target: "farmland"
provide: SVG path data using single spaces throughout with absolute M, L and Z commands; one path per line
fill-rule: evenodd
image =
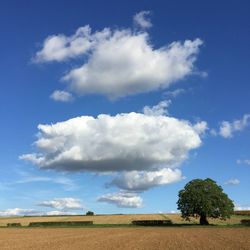
M 34 217 L 10 217 L 8 218 L 4 217 L 0 218 L 0 226 L 5 226 L 9 223 L 21 223 L 22 226 L 27 226 L 31 222 L 40 222 L 61 221 L 93 221 L 94 224 L 98 225 L 103 224 L 107 225 L 112 224 L 130 224 L 134 220 L 156 220 L 169 219 L 175 224 L 198 224 L 198 219 L 192 218 L 190 222 L 185 221 L 181 218 L 180 214 L 124 214 L 122 215 L 106 215 L 84 216 L 47 216 L 38 217 L 40 216 Z M 222 221 L 218 219 L 210 219 L 210 224 L 223 225 L 231 225 L 240 224 L 241 219 L 250 219 L 250 216 L 235 215 L 226 221 Z
M 123 228 L 36 228 L 32 229 L 26 228 L 21 229 L 3 228 L 0 229 L 0 235 L 1 249 L 5 250 L 9 249 L 13 250 L 26 249 L 52 249 L 69 250 L 67 249 L 104 250 L 135 249 L 139 250 L 144 249 L 157 249 L 161 250 L 172 249 L 250 249 L 250 228 L 215 228 L 211 227 L 207 228 L 179 228 L 175 227 L 167 228 L 154 228 L 150 227 L 134 228 L 128 228 Z
M 61 216 L 27 217 L 18 217 L 0 218 L 0 239 L 1 249 L 9 249 L 13 250 L 26 249 L 56 249 L 65 250 L 71 249 L 100 250 L 139 249 L 198 249 L 250 249 L 250 227 L 237 226 L 242 218 L 249 219 L 250 216 L 235 215 L 226 221 L 214 220 L 210 220 L 210 223 L 217 226 L 202 227 L 198 225 L 198 219 L 193 219 L 189 222 L 183 221 L 179 214 L 127 214 L 125 215 L 106 215 L 84 216 Z M 93 221 L 94 225 L 79 227 L 55 227 L 33 228 L 27 227 L 30 222 L 69 222 L 72 221 Z M 161 220 L 164 219 L 170 219 L 174 224 L 174 226 L 158 227 L 138 227 L 130 225 L 133 220 Z M 22 228 L 6 228 L 7 223 L 21 223 Z

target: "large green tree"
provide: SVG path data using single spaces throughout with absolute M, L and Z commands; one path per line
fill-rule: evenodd
M 181 212 L 184 219 L 188 220 L 192 217 L 200 217 L 200 224 L 204 225 L 208 225 L 208 218 L 218 218 L 224 220 L 227 218 L 230 218 L 230 216 L 233 212 L 234 206 L 233 202 L 229 198 L 223 191 L 222 187 L 217 185 L 215 181 L 208 178 L 204 180 L 200 179 L 195 179 L 191 181 L 185 185 L 184 189 L 179 192 L 179 199 L 177 203 L 178 208 Z

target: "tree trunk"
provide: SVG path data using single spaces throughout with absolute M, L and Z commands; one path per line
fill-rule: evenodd
M 209 223 L 207 219 L 206 215 L 201 215 L 200 218 L 200 224 L 203 225 L 209 225 Z

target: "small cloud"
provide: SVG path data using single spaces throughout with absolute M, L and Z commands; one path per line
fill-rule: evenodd
M 172 98 L 176 98 L 176 97 L 185 93 L 187 91 L 181 88 L 178 89 L 176 89 L 172 91 L 166 91 L 164 94 L 164 96 Z
M 223 137 L 226 138 L 231 138 L 233 135 L 233 129 L 230 123 L 226 121 L 223 121 L 220 126 L 219 134 Z
M 234 209 L 236 211 L 243 211 L 250 210 L 250 205 L 241 205 L 235 204 Z
M 74 209 L 78 210 L 83 208 L 83 206 L 80 199 L 70 198 L 60 198 L 56 199 L 47 201 L 40 202 L 38 205 L 40 206 L 49 207 L 61 210 Z
M 199 121 L 201 122 L 197 122 L 193 127 L 196 132 L 201 135 L 205 134 L 205 133 L 208 129 L 208 125 L 206 121 Z
M 0 216 L 7 216 L 5 217 L 14 216 L 24 216 L 31 215 L 36 216 L 41 215 L 41 212 L 37 211 L 33 209 L 13 208 L 15 209 L 11 209 L 1 210 L 0 212 Z
M 178 211 L 172 210 L 168 213 L 173 214 L 179 213 L 177 212 Z
M 156 105 L 151 107 L 150 106 L 146 106 L 143 108 L 143 112 L 145 115 L 152 116 L 160 116 L 168 114 L 167 108 L 170 106 L 171 102 L 171 100 L 165 100 L 167 101 L 162 101 Z
M 219 129 L 219 135 L 227 139 L 230 138 L 232 138 L 235 132 L 238 132 L 244 130 L 248 125 L 249 127 L 250 114 L 246 114 L 241 118 L 243 119 L 236 120 L 232 121 L 234 122 L 222 121 Z
M 78 215 L 76 213 L 65 211 L 57 210 L 53 210 L 55 211 L 49 211 L 44 213 L 43 215 L 53 216 L 66 215 Z
M 235 162 L 238 164 L 243 164 L 250 165 L 250 160 L 249 159 L 241 160 L 239 159 Z
M 149 11 L 142 11 L 140 12 L 135 14 L 133 18 L 135 25 L 143 29 L 147 29 L 152 27 L 152 24 L 150 18 L 149 20 L 149 15 L 151 15 L 151 12 Z
M 218 134 L 216 130 L 215 129 L 211 129 L 210 132 L 211 135 L 213 136 L 217 136 Z
M 238 179 L 234 178 L 235 179 L 230 179 L 224 183 L 227 185 L 236 185 L 240 184 L 240 181 Z
M 104 195 L 98 198 L 97 201 L 101 202 L 105 202 L 109 203 L 114 204 L 118 207 L 127 208 L 139 208 L 143 206 L 143 201 L 141 197 L 134 193 L 125 192 L 121 192 L 119 193 L 113 193 Z
M 63 102 L 70 102 L 74 100 L 74 99 L 71 93 L 65 91 L 57 90 L 53 92 L 50 96 L 50 98 L 54 100 L 54 101 Z
M 74 213 L 67 211 L 56 210 L 54 211 L 49 211 L 45 212 L 32 209 L 14 208 L 13 209 L 9 209 L 3 210 L 0 211 L 0 216 L 4 217 L 8 217 L 25 216 L 44 216 L 49 215 L 47 216 L 64 215 L 76 215 L 76 213 Z
M 113 179 L 113 180 L 110 184 L 110 185 L 114 185 L 122 189 L 128 190 L 131 191 L 138 191 L 136 192 L 148 190 L 153 187 L 170 184 L 180 181 L 184 178 L 182 175 L 181 170 L 177 169 L 164 168 L 156 171 L 135 171 L 125 172 L 119 176 Z

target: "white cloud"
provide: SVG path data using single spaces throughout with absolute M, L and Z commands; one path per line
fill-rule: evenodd
M 81 171 L 85 170 L 98 172 L 117 171 L 131 171 L 135 170 L 144 171 L 153 171 L 163 167 L 166 168 L 176 167 L 186 159 L 190 150 L 197 148 L 201 145 L 201 140 L 195 128 L 187 121 L 165 116 L 150 116 L 139 113 L 127 113 L 114 116 L 101 114 L 96 118 L 88 116 L 77 117 L 66 121 L 48 125 L 38 125 L 39 136 L 35 144 L 39 153 L 27 154 L 20 156 L 20 159 L 27 160 L 43 169 L 50 169 L 72 171 Z
M 172 91 L 167 91 L 163 94 L 167 97 L 170 97 L 175 98 L 180 95 L 185 93 L 187 91 L 185 89 L 179 88 L 177 89 L 176 89 Z
M 132 33 L 130 30 L 114 31 L 113 35 L 97 44 L 87 62 L 79 68 L 75 68 L 65 75 L 63 79 L 69 83 L 71 91 L 75 92 L 79 95 L 94 94 L 99 94 L 107 96 L 111 99 L 159 89 L 168 87 L 175 82 L 192 73 L 197 55 L 199 51 L 199 46 L 203 43 L 199 38 L 193 41 L 187 40 L 183 43 L 175 42 L 167 46 L 155 50 L 149 43 L 148 33 Z
M 54 210 L 52 211 L 44 212 L 43 215 L 52 216 L 67 215 L 78 215 L 75 213 L 66 211 Z
M 187 76 L 196 72 L 194 65 L 202 43 L 201 39 L 187 40 L 183 42 L 177 41 L 159 48 L 154 48 L 150 41 L 148 32 L 135 32 L 130 29 L 114 29 L 106 28 L 101 31 L 92 32 L 89 26 L 79 27 L 73 36 L 57 35 L 49 36 L 44 42 L 41 50 L 37 52 L 34 61 L 39 63 L 46 62 L 55 61 L 59 62 L 81 56 L 84 60 L 84 64 L 69 71 L 62 79 L 68 83 L 70 92 L 74 92 L 78 95 L 97 94 L 105 95 L 111 99 L 166 88 Z M 141 20 L 141 25 L 145 25 L 148 20 L 144 18 L 147 12 L 138 13 L 137 20 Z
M 208 126 L 207 122 L 203 121 L 199 121 L 201 122 L 197 122 L 193 127 L 196 132 L 201 135 L 206 134 L 204 133 L 208 130 Z
M 109 203 L 114 204 L 119 207 L 130 208 L 139 208 L 143 206 L 143 201 L 141 197 L 134 193 L 125 192 L 121 192 L 119 193 L 115 193 L 107 194 L 102 196 L 97 199 L 100 202 L 105 202 Z
M 32 209 L 14 208 L 13 209 L 9 209 L 3 210 L 0 211 L 0 216 L 6 217 L 19 216 L 44 216 L 49 215 L 47 216 L 62 215 L 74 215 L 76 214 L 68 211 L 59 211 L 57 210 L 53 211 L 49 211 L 45 212 L 39 211 Z
M 40 202 L 38 205 L 41 206 L 49 207 L 61 210 L 76 209 L 82 209 L 83 207 L 81 200 L 68 197 L 70 198 L 60 198 L 52 200 Z
M 168 114 L 167 108 L 170 106 L 171 102 L 170 100 L 164 100 L 166 101 L 162 101 L 158 104 L 152 107 L 148 106 L 146 106 L 143 108 L 143 112 L 145 115 L 152 116 L 161 116 L 167 114 Z
M 234 178 L 235 179 L 230 179 L 224 183 L 227 185 L 236 185 L 240 184 L 240 181 L 238 179 Z
M 144 191 L 156 186 L 164 185 L 169 184 L 176 182 L 177 182 L 183 179 L 181 171 L 177 169 L 164 168 L 157 171 L 153 171 L 143 172 L 134 171 L 126 172 L 119 176 L 114 179 L 111 183 L 112 185 L 116 185 L 118 187 L 122 189 L 134 191 Z
M 34 216 L 41 215 L 41 213 L 33 209 L 27 209 L 17 208 L 13 208 L 15 209 L 11 209 L 1 210 L 0 212 L 0 216 L 7 216 L 5 217 L 12 216 L 19 216 L 32 215 Z
M 64 102 L 68 102 L 73 101 L 74 98 L 73 97 L 71 93 L 64 91 L 59 90 L 55 90 L 51 95 L 50 98 L 54 100 L 55 101 Z
M 62 34 L 54 35 L 47 37 L 43 43 L 42 49 L 36 53 L 35 57 L 33 60 L 34 62 L 39 63 L 55 61 L 59 62 L 74 58 L 84 54 L 88 52 L 94 45 L 97 42 L 104 36 L 109 35 L 109 29 L 105 29 L 101 32 L 96 32 L 93 34 L 91 34 L 91 28 L 87 25 L 77 29 L 74 35 L 68 37 Z
M 148 16 L 152 13 L 149 11 L 142 11 L 140 12 L 135 14 L 133 18 L 135 25 L 143 29 L 147 29 L 152 27 L 152 24 Z
M 220 128 L 219 129 L 219 133 L 222 137 L 227 138 L 232 138 L 235 132 L 244 130 L 249 124 L 250 116 L 250 114 L 246 114 L 241 118 L 243 119 L 235 120 L 232 122 L 225 121 L 221 122 Z
M 238 164 L 243 164 L 250 165 L 250 160 L 249 159 L 241 160 L 239 159 L 235 162 Z
M 250 210 L 250 206 L 246 206 L 242 205 L 244 206 L 240 205 L 236 205 L 236 203 L 234 209 L 236 211 L 243 211 Z
M 219 133 L 222 137 L 227 138 L 228 138 L 232 137 L 232 133 L 234 131 L 232 131 L 233 129 L 230 123 L 226 121 L 223 121 L 221 124 Z
M 217 136 L 218 134 L 218 133 L 215 129 L 211 129 L 210 132 L 211 135 L 213 136 Z

